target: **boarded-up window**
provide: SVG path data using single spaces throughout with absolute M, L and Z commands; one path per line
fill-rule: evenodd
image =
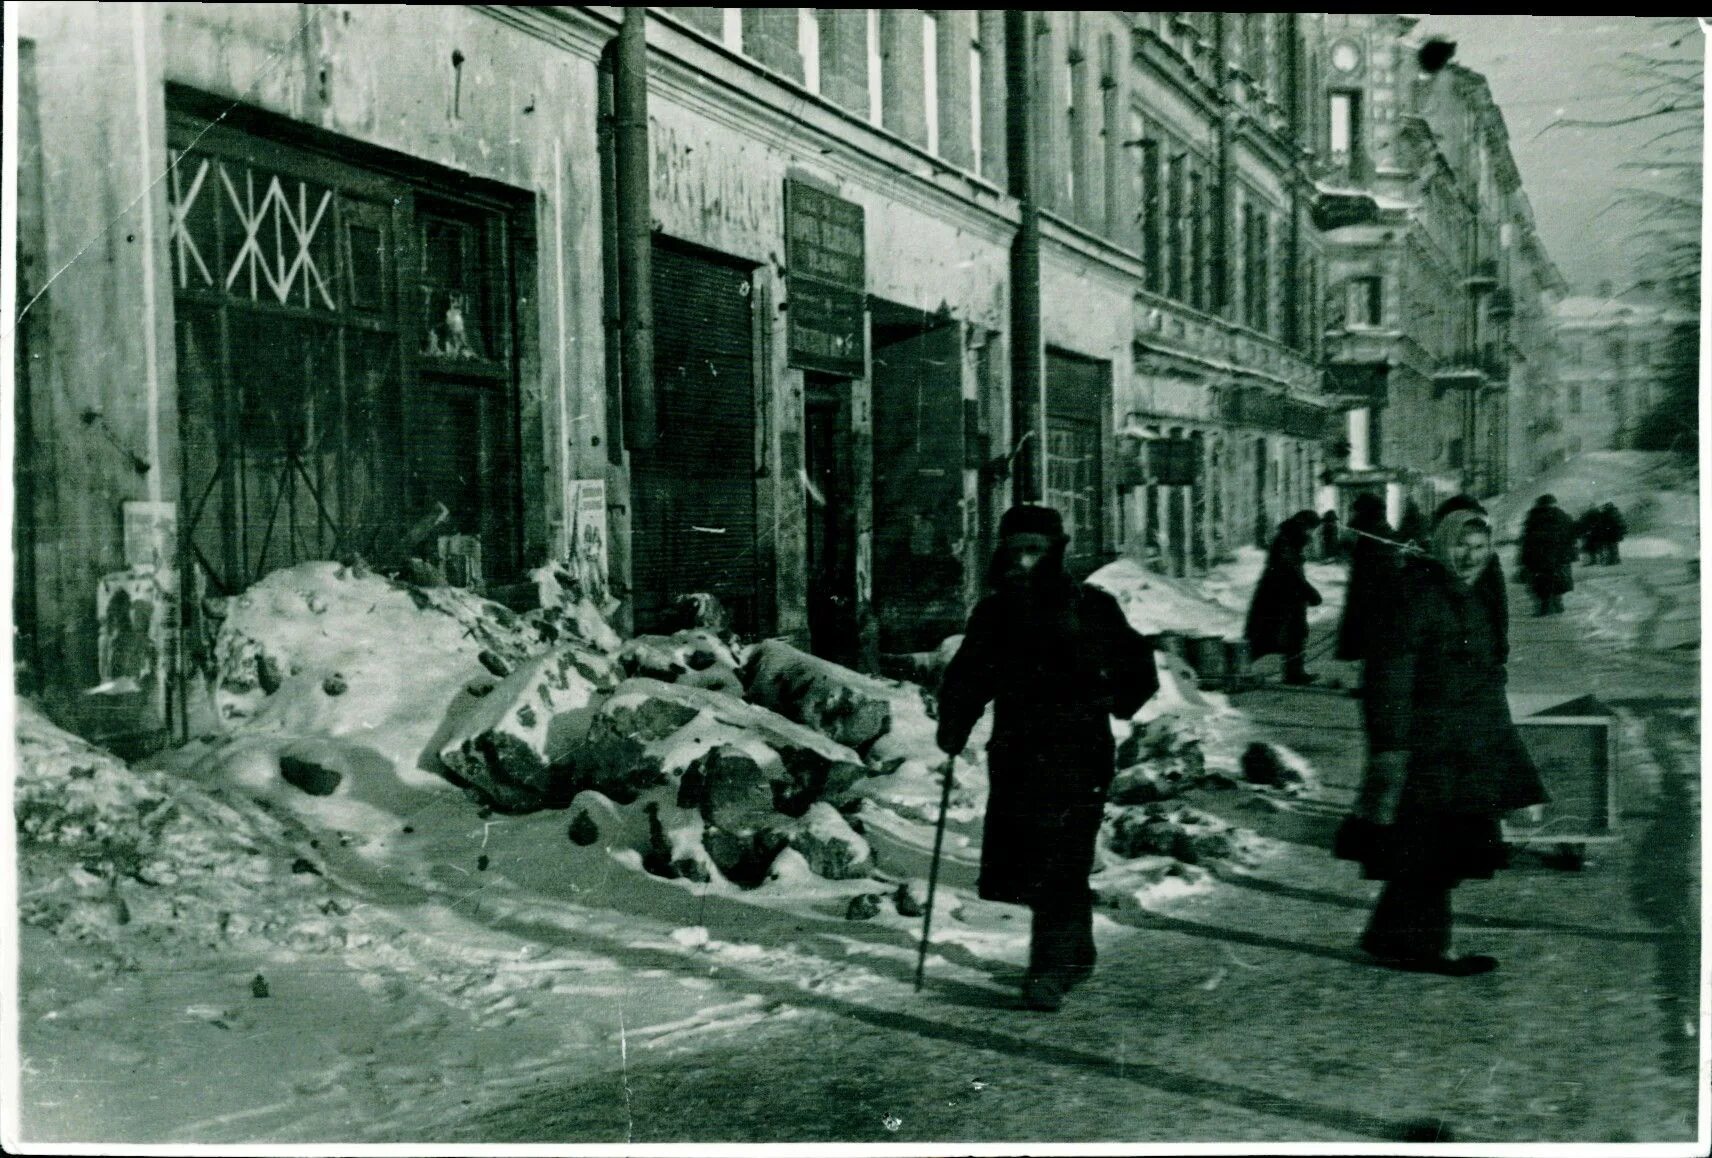
M 425 183 L 391 177 L 259 135 L 175 114 L 168 185 L 177 337 L 186 537 L 200 576 L 214 592 L 234 592 L 280 566 L 359 553 L 380 565 L 437 553 L 442 536 L 480 539 L 481 579 L 505 582 L 519 570 L 520 479 L 508 213 L 501 207 L 435 195 Z M 447 514 L 412 543 L 406 533 L 439 505 Z

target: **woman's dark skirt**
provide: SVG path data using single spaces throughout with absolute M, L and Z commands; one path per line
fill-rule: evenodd
M 1451 814 L 1426 817 L 1404 817 L 1396 824 L 1383 826 L 1352 816 L 1343 821 L 1334 839 L 1333 856 L 1362 864 L 1366 880 L 1430 881 L 1448 886 L 1464 880 L 1491 878 L 1495 872 L 1508 866 L 1509 858 L 1499 820 L 1492 816 Z

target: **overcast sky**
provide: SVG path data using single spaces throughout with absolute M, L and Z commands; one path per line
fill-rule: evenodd
M 1560 128 L 1541 133 L 1554 119 L 1563 116 L 1603 120 L 1630 115 L 1646 107 L 1636 96 L 1637 80 L 1622 64 L 1623 53 L 1642 53 L 1704 61 L 1705 41 L 1693 17 L 1563 16 L 1424 16 L 1418 31 L 1458 42 L 1455 61 L 1485 74 L 1508 125 L 1513 149 L 1547 250 L 1577 292 L 1592 293 L 1600 281 L 1611 280 L 1619 288 L 1636 275 L 1623 255 L 1623 240 L 1634 229 L 1635 211 L 1617 202 L 1620 189 L 1637 182 L 1637 175 L 1620 169 L 1624 162 L 1640 159 L 1661 126 L 1658 121 L 1613 128 Z

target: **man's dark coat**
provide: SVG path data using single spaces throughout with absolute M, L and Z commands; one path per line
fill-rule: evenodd
M 1560 507 L 1536 505 L 1529 513 L 1524 523 L 1519 562 L 1529 574 L 1533 590 L 1540 596 L 1560 595 L 1573 590 L 1572 566 L 1577 555 L 1575 523 Z
M 1256 659 L 1273 653 L 1290 654 L 1302 651 L 1307 639 L 1306 608 L 1321 603 L 1321 596 L 1306 578 L 1304 556 L 1309 534 L 1306 527 L 1292 519 L 1285 522 L 1274 539 L 1247 616 L 1244 635 L 1249 640 L 1251 657 Z
M 983 842 L 979 891 L 983 899 L 1033 905 L 1065 890 L 1086 888 L 1107 791 L 1114 773 L 1114 747 L 1110 717 L 1132 717 L 1158 689 L 1151 644 L 1130 627 L 1113 596 L 1095 587 L 1065 582 L 1061 596 L 1027 612 L 1006 594 L 989 595 L 973 611 L 961 646 L 946 671 L 939 693 L 939 745 L 944 751 L 960 752 L 989 701 L 995 704 L 994 730 L 988 749 L 990 787 Z

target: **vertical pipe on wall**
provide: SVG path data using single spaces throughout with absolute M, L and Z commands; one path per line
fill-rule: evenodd
M 658 431 L 654 384 L 651 256 L 652 230 L 648 144 L 645 8 L 625 7 L 616 60 L 614 152 L 617 183 L 617 215 L 622 337 L 623 424 L 627 447 L 636 450 L 649 450 L 656 444 Z
M 1007 157 L 1010 192 L 1019 200 L 1020 222 L 1012 250 L 1011 273 L 1012 455 L 1013 502 L 1038 502 L 1044 493 L 1044 354 L 1041 322 L 1040 223 L 1037 200 L 1033 28 L 1036 13 L 1026 10 L 1005 11 L 1005 64 L 1007 98 Z

